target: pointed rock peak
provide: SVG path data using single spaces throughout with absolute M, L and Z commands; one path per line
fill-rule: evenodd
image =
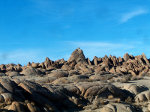
M 97 55 L 96 57 L 95 55 L 93 59 L 98 59 Z
M 79 48 L 75 49 L 78 50 L 82 50 Z
M 130 56 L 127 52 L 126 54 L 124 54 L 123 58 L 126 62 L 129 58 L 130 60 Z
M 47 56 L 45 60 L 46 61 L 50 61 L 50 60 Z
M 104 58 L 108 58 L 107 54 L 106 56 L 105 54 Z
M 31 66 L 31 62 L 28 62 L 27 66 Z
M 142 52 L 142 56 L 147 65 L 150 65 L 150 63 L 145 54 L 143 53 Z
M 77 48 L 71 55 L 69 59 L 68 58 L 68 62 L 70 62 L 75 61 L 76 63 L 81 62 L 86 62 L 86 61 L 83 51 L 79 48 Z
M 142 55 L 143 57 L 147 57 L 146 56 L 143 52 Z
M 110 55 L 109 54 L 109 58 L 112 58 L 114 56 Z
M 53 63 L 52 59 L 51 61 L 47 56 L 44 63 L 46 67 L 47 66 L 50 66 L 52 63 L 53 65 Z

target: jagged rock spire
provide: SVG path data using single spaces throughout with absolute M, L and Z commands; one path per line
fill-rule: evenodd
M 53 60 L 52 62 L 47 56 L 44 63 L 44 64 L 46 68 L 47 68 L 53 64 Z
M 86 63 L 86 61 L 83 51 L 79 48 L 77 48 L 71 55 L 69 59 L 68 58 L 68 62 L 76 61 L 74 62 L 78 63 L 79 62 Z
M 124 54 L 123 58 L 125 62 L 126 61 L 131 58 L 130 57 L 130 56 L 128 53 Z

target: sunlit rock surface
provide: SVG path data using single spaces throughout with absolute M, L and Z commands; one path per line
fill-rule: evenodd
M 150 111 L 150 103 L 149 105 L 150 97 L 150 79 L 149 75 L 150 71 L 150 65 L 149 61 L 144 54 L 137 56 L 133 56 L 127 53 L 122 57 L 124 58 L 112 56 L 97 57 L 95 56 L 93 60 L 89 60 L 89 58 L 86 58 L 82 50 L 79 48 L 73 52 L 68 60 L 61 59 L 56 61 L 52 61 L 47 57 L 45 61 L 41 63 L 30 62 L 25 66 L 18 65 L 12 64 L 0 65 L 0 112 L 79 112 L 77 111 L 86 112 L 146 112 Z

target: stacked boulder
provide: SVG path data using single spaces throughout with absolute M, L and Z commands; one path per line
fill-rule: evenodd
M 133 111 L 137 112 L 142 110 L 136 106 L 138 103 L 150 101 L 150 92 L 148 88 L 142 86 L 132 85 L 126 85 L 123 87 L 119 87 L 115 86 L 112 82 L 116 80 L 120 80 L 124 81 L 128 80 L 131 76 L 133 77 L 145 75 L 149 73 L 150 63 L 144 54 L 137 56 L 133 56 L 126 53 L 122 58 L 120 57 L 118 58 L 114 56 L 105 56 L 101 58 L 95 56 L 92 61 L 88 58 L 86 58 L 82 50 L 78 48 L 71 54 L 70 58 L 66 61 L 62 59 L 54 61 L 51 60 L 47 57 L 44 62 L 40 63 L 29 62 L 26 66 L 11 64 L 4 64 L 0 65 L 0 111 L 7 111 L 7 110 L 15 112 L 51 112 L 74 111 L 81 111 L 88 108 L 92 109 L 97 108 L 101 112 L 121 112 L 119 111 L 129 112 Z M 127 79 L 123 80 L 122 79 Z

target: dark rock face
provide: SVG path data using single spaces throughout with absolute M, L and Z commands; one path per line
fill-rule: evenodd
M 101 58 L 95 56 L 92 61 L 84 56 L 83 51 L 78 47 L 71 55 L 67 62 L 63 59 L 55 61 L 51 61 L 48 57 L 44 62 L 40 63 L 29 62 L 27 66 L 16 65 L 14 64 L 0 65 L 0 111 L 25 112 L 68 112 L 81 111 L 91 109 L 96 109 L 96 111 L 105 112 L 141 112 L 141 103 L 150 101 L 150 92 L 149 88 L 143 86 L 133 85 L 124 85 L 123 87 L 115 86 L 114 83 L 120 83 L 129 81 L 149 73 L 150 64 L 149 61 L 144 54 L 137 56 L 133 56 L 126 53 L 123 58 L 120 57 L 118 58 L 114 56 L 105 56 Z M 149 106 L 146 104 L 147 108 Z

